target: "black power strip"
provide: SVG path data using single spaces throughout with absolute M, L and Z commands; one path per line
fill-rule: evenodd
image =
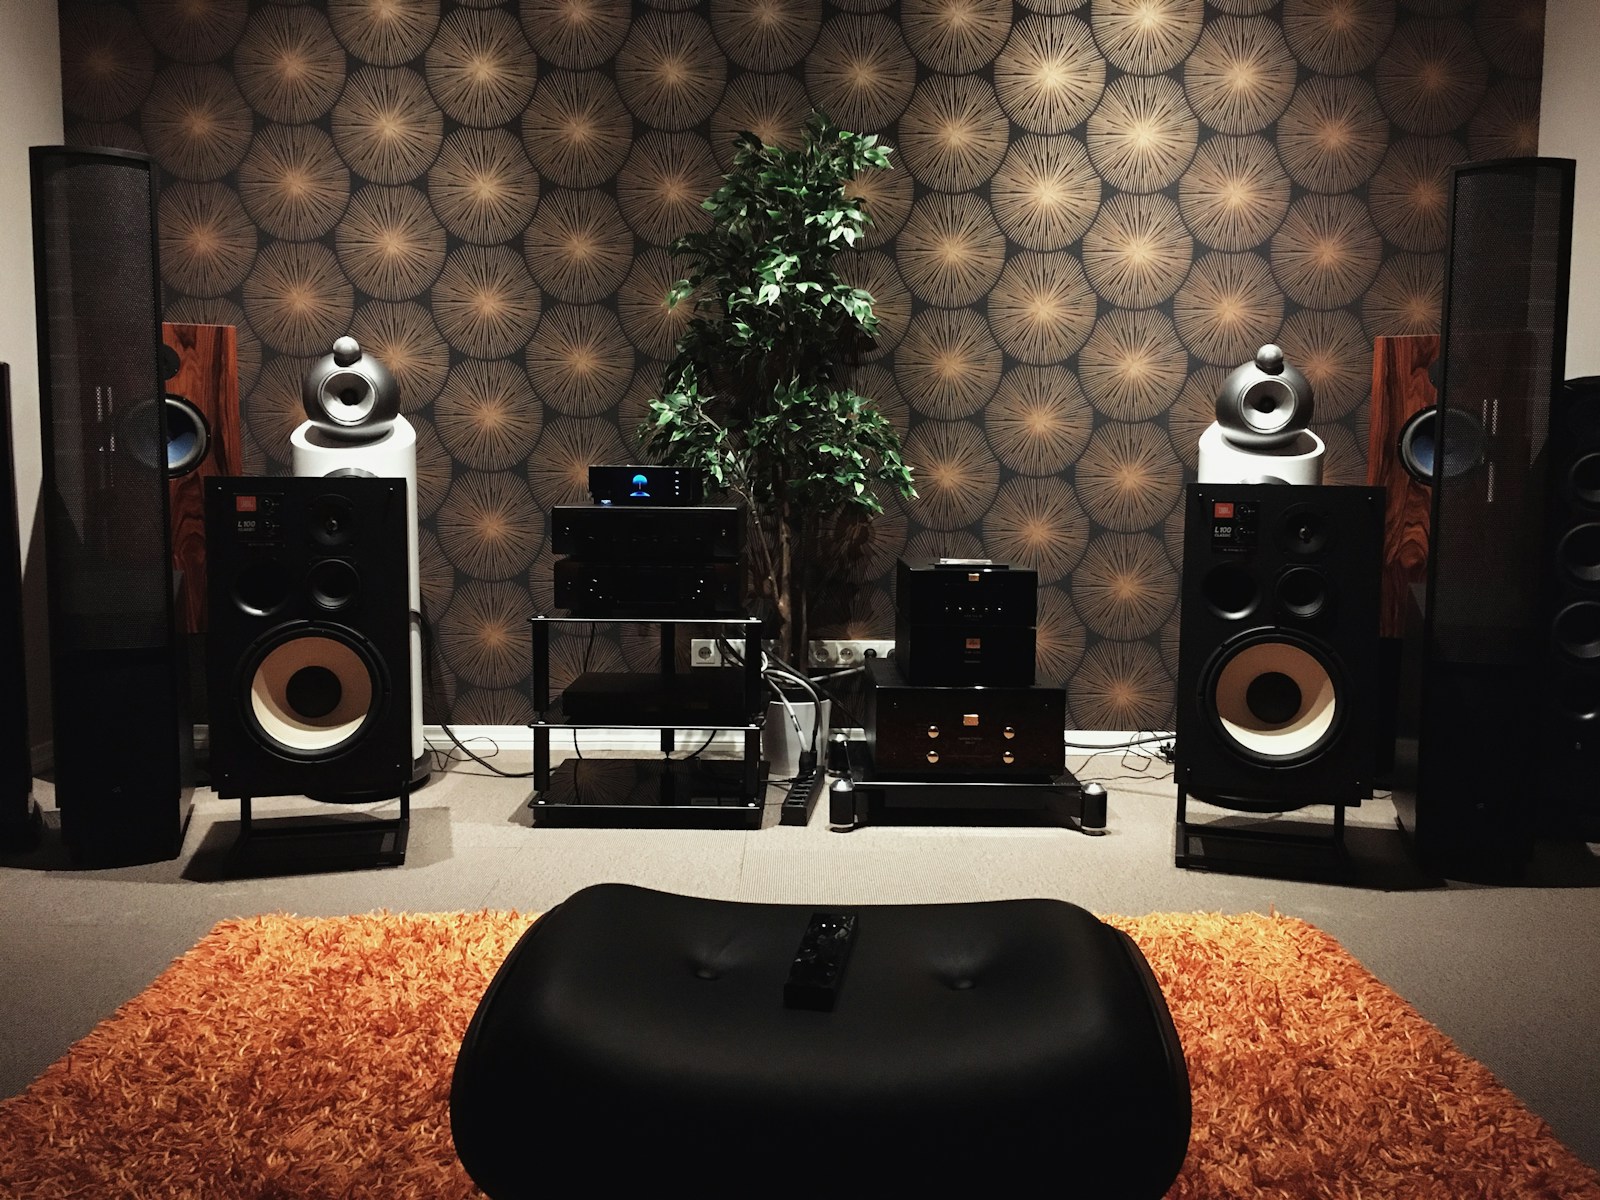
M 807 822 L 825 773 L 814 766 L 809 767 L 802 765 L 796 777 L 790 781 L 787 793 L 781 808 L 781 824 L 802 825 Z

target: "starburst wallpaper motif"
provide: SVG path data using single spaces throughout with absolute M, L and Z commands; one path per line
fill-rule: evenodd
M 896 167 L 855 181 L 877 221 L 841 271 L 877 296 L 884 325 L 854 379 L 902 429 L 922 494 L 859 535 L 854 568 L 823 595 L 820 635 L 889 636 L 897 555 L 983 554 L 1040 570 L 1040 681 L 1066 685 L 1074 727 L 1171 728 L 1181 494 L 1220 379 L 1262 341 L 1277 340 L 1313 381 L 1332 481 L 1361 480 L 1372 337 L 1438 328 L 1447 172 L 1452 162 L 1536 153 L 1545 0 L 519 0 L 61 0 L 64 102 L 69 142 L 145 150 L 161 165 L 160 237 L 167 319 L 237 324 L 249 470 L 285 471 L 303 368 L 347 330 L 391 364 L 418 432 L 423 590 L 438 653 L 431 719 L 526 721 L 526 616 L 551 602 L 548 507 L 585 499 L 586 464 L 638 454 L 637 427 L 683 318 L 661 302 L 676 269 L 666 246 L 705 219 L 697 205 L 727 167 L 737 130 L 789 142 L 813 106 L 894 146 Z M 643 661 L 638 647 L 617 630 L 552 650 L 564 668 Z

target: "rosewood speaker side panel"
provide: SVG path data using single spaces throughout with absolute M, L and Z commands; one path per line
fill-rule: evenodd
M 170 516 L 173 564 L 182 581 L 182 601 L 179 619 L 185 633 L 204 632 L 207 612 L 206 591 L 204 479 L 215 476 L 236 476 L 244 473 L 238 396 L 237 333 L 233 326 L 166 323 L 162 327 L 163 342 L 178 356 L 178 371 L 165 382 L 166 393 L 186 400 L 198 409 L 208 425 L 209 446 L 202 460 L 192 471 L 169 480 Z
M 1385 637 L 1399 637 L 1404 633 L 1408 591 L 1425 583 L 1428 545 L 1430 489 L 1411 476 L 1402 465 L 1399 446 L 1402 428 L 1415 413 L 1436 405 L 1437 392 L 1429 372 L 1441 349 L 1438 335 L 1407 336 L 1382 336 L 1375 338 L 1368 460 L 1368 484 L 1386 488 L 1380 633 Z

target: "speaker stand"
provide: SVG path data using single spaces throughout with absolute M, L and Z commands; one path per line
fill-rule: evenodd
M 405 863 L 409 833 L 411 784 L 406 784 L 399 792 L 400 811 L 398 817 L 349 819 L 323 817 L 270 819 L 258 822 L 252 818 L 252 797 L 240 796 L 240 830 L 230 854 L 237 863 L 264 843 L 268 845 L 290 844 L 299 847 L 315 846 L 320 853 L 299 856 L 301 869 L 321 864 L 334 867 L 380 867 L 401 866 Z
M 1345 804 L 1335 803 L 1332 826 L 1328 835 L 1271 829 L 1260 823 L 1237 826 L 1223 824 L 1219 821 L 1191 822 L 1187 813 L 1188 792 L 1181 784 L 1178 788 L 1173 860 L 1178 868 L 1209 870 L 1227 873 L 1276 875 L 1294 878 L 1306 876 L 1345 879 L 1352 875 L 1354 869 L 1345 844 Z

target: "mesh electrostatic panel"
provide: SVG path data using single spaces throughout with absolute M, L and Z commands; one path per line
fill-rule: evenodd
M 165 646 L 170 640 L 171 579 L 165 462 L 165 429 L 158 358 L 159 306 L 153 223 L 153 165 L 145 156 L 50 148 L 32 154 L 36 284 L 39 293 L 43 423 L 48 461 L 44 497 L 52 560 L 52 620 L 66 622 L 68 645 L 84 651 Z
M 1547 448 L 1553 380 L 1565 356 L 1566 264 L 1569 253 L 1573 174 L 1570 161 L 1524 159 L 1457 167 L 1452 174 L 1452 216 L 1444 314 L 1441 441 L 1434 481 L 1430 597 L 1433 658 L 1458 663 L 1515 663 L 1529 661 L 1543 637 L 1541 556 L 1547 492 Z

